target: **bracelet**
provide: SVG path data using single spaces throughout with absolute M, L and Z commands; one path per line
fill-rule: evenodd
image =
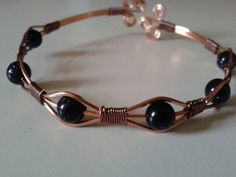
M 56 116 L 58 120 L 68 126 L 75 127 L 81 127 L 99 123 L 103 123 L 127 125 L 142 128 L 149 131 L 158 133 L 167 132 L 180 125 L 189 119 L 208 109 L 220 106 L 228 101 L 231 93 L 229 84 L 230 85 L 233 69 L 236 65 L 236 57 L 231 48 L 224 48 L 214 41 L 198 34 L 185 27 L 174 24 L 164 20 L 166 13 L 166 7 L 161 4 L 154 5 L 152 17 L 143 16 L 136 18 L 135 13 L 144 12 L 146 5 L 145 0 L 123 0 L 123 6 L 99 10 L 81 14 L 43 25 L 29 27 L 22 39 L 16 61 L 10 64 L 7 69 L 7 77 L 13 84 L 21 85 L 23 89 L 31 94 L 39 103 L 47 108 L 49 112 Z M 154 40 L 158 40 L 161 36 L 162 31 L 176 34 L 185 37 L 202 45 L 216 56 L 218 67 L 224 71 L 224 79 L 217 78 L 210 81 L 205 88 L 205 97 L 185 102 L 168 97 L 161 96 L 152 98 L 132 106 L 119 108 L 113 107 L 97 106 L 78 95 L 67 91 L 48 93 L 35 82 L 31 80 L 31 69 L 24 61 L 25 56 L 33 49 L 39 47 L 43 40 L 44 36 L 65 26 L 79 21 L 95 17 L 104 16 L 115 16 L 122 15 L 124 24 L 129 27 L 139 24 L 144 31 L 147 37 Z M 146 107 L 146 112 L 142 114 L 135 113 L 136 110 Z M 174 110 L 173 105 L 179 106 L 181 109 L 177 111 Z

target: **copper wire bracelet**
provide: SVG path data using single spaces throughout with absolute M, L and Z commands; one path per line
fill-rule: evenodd
M 20 44 L 16 62 L 11 63 L 7 69 L 7 76 L 9 80 L 15 84 L 21 85 L 23 89 L 31 94 L 39 103 L 47 108 L 49 112 L 56 116 L 63 124 L 73 127 L 81 127 L 99 123 L 122 124 L 142 128 L 149 131 L 160 133 L 169 131 L 183 123 L 187 120 L 208 109 L 213 108 L 222 104 L 229 100 L 230 96 L 230 83 L 232 75 L 232 71 L 236 64 L 236 57 L 232 49 L 223 47 L 213 40 L 204 37 L 192 31 L 185 27 L 174 24 L 164 20 L 166 13 L 166 6 L 159 4 L 155 5 L 153 9 L 153 17 L 149 17 L 143 16 L 138 19 L 135 17 L 135 13 L 143 12 L 146 6 L 145 0 L 123 0 L 123 7 L 118 7 L 98 10 L 70 17 L 44 25 L 32 26 L 26 31 Z M 29 66 L 23 61 L 28 52 L 37 47 L 42 43 L 42 37 L 67 25 L 86 19 L 105 15 L 110 16 L 123 15 L 123 19 L 126 26 L 130 27 L 136 24 L 140 25 L 144 31 L 147 37 L 156 40 L 160 38 L 162 31 L 174 33 L 192 40 L 202 45 L 216 56 L 218 66 L 224 71 L 224 79 L 212 79 L 207 85 L 205 89 L 205 97 L 185 102 L 168 97 L 155 97 L 129 107 L 117 108 L 107 108 L 103 106 L 99 107 L 83 98 L 79 95 L 67 91 L 59 92 L 49 93 L 43 89 L 35 82 L 31 80 L 31 71 Z M 142 107 L 147 107 L 145 114 L 138 114 L 134 112 Z M 176 105 L 182 108 L 178 111 L 175 111 L 171 105 Z M 142 122 L 143 119 L 147 120 Z

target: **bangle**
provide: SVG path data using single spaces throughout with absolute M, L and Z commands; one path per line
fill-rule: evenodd
M 166 6 L 159 4 L 155 5 L 153 9 L 153 17 L 142 16 L 136 19 L 135 13 L 144 12 L 146 5 L 145 0 L 123 0 L 123 6 L 93 11 L 81 14 L 43 25 L 29 27 L 22 39 L 16 61 L 10 64 L 7 69 L 7 77 L 13 83 L 21 86 L 26 91 L 30 93 L 39 103 L 47 108 L 49 112 L 56 116 L 58 120 L 68 126 L 75 127 L 81 127 L 94 124 L 103 123 L 128 125 L 141 128 L 153 132 L 160 133 L 169 131 L 182 124 L 187 120 L 208 109 L 220 106 L 228 101 L 230 97 L 230 85 L 233 69 L 236 65 L 236 57 L 231 48 L 225 48 L 221 46 L 213 40 L 196 33 L 185 27 L 174 24 L 164 20 L 166 13 Z M 95 17 L 104 16 L 115 16 L 122 15 L 124 24 L 129 27 L 139 24 L 144 31 L 147 37 L 154 40 L 158 40 L 161 36 L 162 31 L 176 34 L 185 37 L 202 45 L 209 51 L 215 55 L 217 60 L 217 64 L 224 73 L 224 79 L 217 78 L 210 81 L 205 88 L 205 97 L 185 102 L 168 97 L 162 96 L 152 98 L 132 106 L 119 108 L 113 107 L 108 108 L 103 106 L 99 107 L 78 95 L 67 91 L 49 93 L 43 89 L 35 82 L 31 80 L 31 69 L 24 61 L 25 56 L 33 49 L 39 47 L 43 40 L 43 36 L 55 31 L 64 26 L 83 20 Z M 146 112 L 142 114 L 134 112 L 142 108 L 146 108 Z M 174 110 L 173 105 L 181 107 L 181 109 L 177 111 Z

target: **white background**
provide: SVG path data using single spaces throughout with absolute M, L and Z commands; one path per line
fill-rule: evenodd
M 186 176 L 203 177 L 233 177 L 236 173 L 236 119 L 235 112 L 236 98 L 235 93 L 236 83 L 234 77 L 231 84 L 232 92 L 232 97 L 225 107 L 209 110 L 199 115 L 171 133 L 156 135 L 136 128 L 115 126 L 96 126 L 77 129 L 66 127 L 57 121 L 29 95 L 8 81 L 5 74 L 7 66 L 16 59 L 17 49 L 23 34 L 29 26 L 46 23 L 91 10 L 113 6 L 118 6 L 122 3 L 118 0 L 39 0 L 0 0 L 0 49 L 1 53 L 0 76 L 0 113 L 0 177 L 7 177 L 107 177 L 182 177 Z M 130 29 L 123 26 L 121 17 L 104 17 L 82 22 L 65 28 L 46 37 L 42 46 L 28 55 L 26 61 L 31 67 L 33 73 L 32 79 L 36 81 L 44 88 L 50 92 L 54 91 L 69 90 L 77 93 L 99 106 L 130 106 L 149 98 L 156 96 L 169 96 L 184 101 L 195 99 L 204 96 L 204 89 L 207 82 L 214 78 L 223 77 L 223 73 L 217 68 L 214 56 L 202 47 L 190 41 L 177 37 L 172 38 L 168 37 L 156 42 L 147 40 L 139 27 Z M 194 1 L 184 0 L 161 1 L 168 7 L 167 20 L 190 28 L 219 42 L 224 46 L 236 49 L 236 18 L 235 13 L 236 1 L 232 0 L 221 1 L 217 0 Z M 157 1 L 149 1 L 150 10 L 146 14 L 151 16 L 151 8 Z

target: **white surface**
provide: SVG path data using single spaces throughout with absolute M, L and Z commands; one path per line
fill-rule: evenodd
M 235 112 L 236 98 L 235 93 L 236 83 L 234 78 L 231 85 L 233 95 L 227 106 L 221 109 L 207 111 L 174 131 L 170 133 L 159 135 L 149 133 L 135 128 L 114 126 L 100 127 L 91 127 L 76 129 L 66 127 L 58 122 L 29 95 L 24 92 L 20 88 L 9 83 L 5 76 L 6 67 L 15 60 L 17 49 L 23 33 L 29 25 L 43 24 L 48 22 L 95 9 L 119 5 L 121 1 L 115 0 L 83 0 L 39 0 L 0 0 L 0 6 L 1 38 L 0 47 L 1 52 L 0 79 L 1 116 L 0 121 L 0 177 L 55 177 L 126 177 L 182 177 L 186 176 L 203 177 L 233 177 L 236 173 L 236 121 Z M 43 45 L 38 49 L 30 53 L 26 60 L 31 66 L 33 73 L 32 78 L 41 84 L 41 86 L 50 91 L 57 90 L 72 90 L 98 105 L 113 106 L 129 106 L 155 96 L 164 95 L 185 101 L 204 96 L 204 88 L 207 82 L 216 77 L 223 77 L 222 73 L 217 67 L 213 56 L 200 46 L 189 41 L 176 38 L 155 42 L 147 40 L 139 28 L 129 29 L 123 26 L 121 22 L 121 17 L 105 17 L 83 22 L 65 28 L 45 38 Z M 184 1 L 163 1 L 168 9 L 167 19 L 177 24 L 186 26 L 219 42 L 224 46 L 229 46 L 236 50 L 236 21 L 235 14 L 236 0 L 222 1 L 209 0 L 205 1 Z M 150 7 L 156 2 L 151 1 Z

